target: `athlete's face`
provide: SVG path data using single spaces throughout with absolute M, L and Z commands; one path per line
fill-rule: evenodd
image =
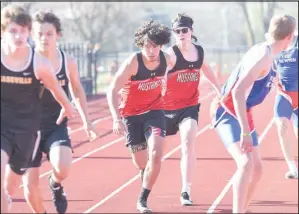
M 158 59 L 161 48 L 161 46 L 157 45 L 154 43 L 148 40 L 147 39 L 144 43 L 142 51 L 143 54 L 148 61 L 156 61 Z
M 33 38 L 36 45 L 37 49 L 44 51 L 52 50 L 56 48 L 56 42 L 60 35 L 59 32 L 58 34 L 54 25 L 50 23 L 44 23 L 34 22 L 33 25 Z
M 4 31 L 1 31 L 1 35 L 3 40 L 4 41 L 11 47 L 15 49 L 19 48 L 23 48 L 27 46 L 30 33 L 28 26 L 21 26 L 14 22 L 10 22 L 6 27 Z
M 190 28 L 186 27 L 180 27 L 178 28 L 177 28 L 173 30 L 175 34 L 176 43 L 180 44 L 181 43 L 187 43 L 191 42 L 192 34 L 192 30 Z

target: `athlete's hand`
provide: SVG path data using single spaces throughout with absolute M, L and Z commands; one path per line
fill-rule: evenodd
M 73 116 L 76 110 L 75 109 L 72 105 L 69 105 L 68 108 L 61 108 L 60 114 L 56 122 L 56 124 L 59 124 L 57 125 L 61 124 L 61 123 L 64 119 L 65 117 L 70 118 Z
M 83 127 L 90 141 L 91 142 L 98 138 L 99 136 L 99 134 L 94 125 L 90 122 L 89 122 L 85 124 L 84 123 Z
M 252 151 L 253 141 L 251 135 L 247 134 L 245 135 L 241 135 L 240 145 L 241 149 L 242 152 L 244 153 L 248 153 Z
M 113 133 L 119 135 L 125 134 L 126 133 L 126 129 L 122 121 L 120 120 L 115 120 L 117 121 L 113 121 Z

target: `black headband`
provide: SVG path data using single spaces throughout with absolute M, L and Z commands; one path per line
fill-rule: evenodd
M 192 24 L 189 22 L 184 21 L 180 20 L 178 21 L 173 23 L 172 28 L 175 29 L 181 27 L 186 27 L 192 29 Z

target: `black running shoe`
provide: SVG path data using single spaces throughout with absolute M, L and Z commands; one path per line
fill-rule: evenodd
M 189 206 L 193 205 L 193 203 L 191 199 L 190 198 L 189 194 L 186 192 L 182 192 L 184 193 L 181 193 L 180 199 L 182 207 L 183 206 Z
M 63 214 L 66 213 L 67 208 L 68 204 L 68 201 L 67 201 L 65 192 L 63 191 L 63 187 L 60 185 L 56 188 L 51 187 L 50 183 L 51 175 L 49 177 L 49 186 L 52 193 L 52 199 L 54 203 L 56 210 L 59 214 Z
M 137 205 L 137 210 L 141 212 L 139 213 L 152 213 L 152 211 L 149 207 L 148 209 L 147 202 L 147 201 L 142 200 L 138 200 Z

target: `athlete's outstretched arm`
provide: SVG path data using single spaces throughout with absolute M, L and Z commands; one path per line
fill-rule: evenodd
M 213 73 L 211 68 L 210 67 L 207 63 L 208 62 L 203 61 L 203 63 L 201 69 L 203 74 L 207 79 L 212 86 L 216 91 L 218 96 L 220 97 L 221 95 L 221 91 L 220 86 Z
M 165 74 L 163 79 L 164 79 L 162 87 L 162 95 L 164 96 L 165 92 L 166 94 L 167 82 L 167 76 L 169 71 L 174 68 L 174 67 L 176 63 L 176 57 L 175 53 L 174 53 L 172 48 L 171 47 L 167 49 L 164 53 L 166 59 L 167 67 Z
M 136 74 L 138 65 L 137 61 L 136 54 L 134 54 L 125 61 L 120 67 L 111 83 L 108 88 L 107 93 L 107 97 L 109 108 L 113 118 L 113 121 L 119 121 L 120 117 L 118 109 L 118 94 L 119 92 L 124 86 L 131 76 Z
M 64 116 L 71 117 L 72 117 L 73 112 L 73 108 L 67 96 L 60 85 L 59 84 L 57 79 L 55 75 L 54 74 L 54 69 L 51 64 L 47 59 L 36 52 L 35 55 L 35 63 L 36 67 L 35 72 L 37 79 L 38 79 L 43 82 L 43 83 L 47 89 L 51 92 L 53 96 L 61 106 L 62 107 L 62 111 L 57 123 L 60 123 L 64 117 Z
M 87 107 L 87 104 L 86 95 L 81 83 L 80 78 L 80 76 L 78 70 L 78 65 L 76 59 L 68 55 L 67 60 L 67 72 L 69 80 L 69 87 L 71 95 L 74 101 L 79 113 L 83 123 L 83 126 L 88 136 L 92 139 L 96 138 L 97 132 L 96 134 L 95 128 L 94 128 L 90 119 Z
M 262 73 L 262 72 L 266 73 L 270 69 L 272 61 L 269 51 L 265 49 L 258 58 L 255 63 L 254 63 L 243 71 L 245 72 L 241 74 L 240 77 L 232 91 L 233 102 L 234 104 L 236 114 L 241 127 L 242 133 L 246 133 L 246 134 L 250 133 L 250 130 L 247 117 L 246 100 L 246 93 L 247 89 L 249 89 L 259 77 Z

